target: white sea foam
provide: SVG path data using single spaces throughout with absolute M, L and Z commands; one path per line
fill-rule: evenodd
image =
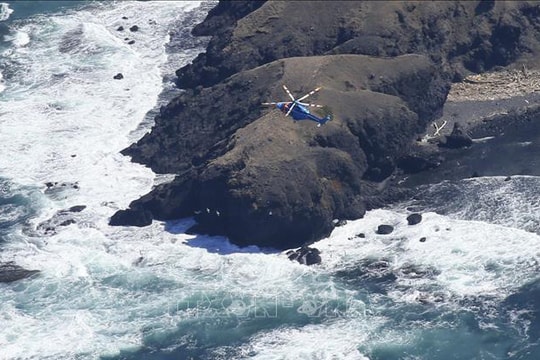
M 86 10 L 60 15 L 39 17 L 17 25 L 18 34 L 26 34 L 33 41 L 25 43 L 23 35 L 3 56 L 10 66 L 9 83 L 1 94 L 0 135 L 1 149 L 0 174 L 20 184 L 45 188 L 44 182 L 77 183 L 77 188 L 61 191 L 51 198 L 43 195 L 32 204 L 43 209 L 35 223 L 47 219 L 60 209 L 79 204 L 88 206 L 83 212 L 75 215 L 78 223 L 64 227 L 57 235 L 46 237 L 27 236 L 21 231 L 9 235 L 1 256 L 3 260 L 13 260 L 26 268 L 42 270 L 37 279 L 12 285 L 2 285 L 0 317 L 4 325 L 0 332 L 1 359 L 69 359 L 75 357 L 91 358 L 142 345 L 141 329 L 162 321 L 168 325 L 167 310 L 171 302 L 186 297 L 177 281 L 190 275 L 179 270 L 180 259 L 187 255 L 197 258 L 207 250 L 176 244 L 177 236 L 165 236 L 162 223 L 143 231 L 107 227 L 108 217 L 116 210 L 127 206 L 130 201 L 150 190 L 155 176 L 148 168 L 132 163 L 118 152 L 135 140 L 130 134 L 153 106 L 162 87 L 160 67 L 167 59 L 164 45 L 168 38 L 167 27 L 188 10 L 196 7 L 198 2 L 149 2 L 104 3 Z M 171 286 L 170 298 L 162 294 L 159 286 Z M 112 78 L 119 71 L 125 76 L 121 81 Z M 185 58 L 174 66 L 180 67 L 191 59 Z M 127 30 L 133 25 L 139 25 L 137 33 Z M 125 27 L 125 32 L 115 30 L 121 25 Z M 126 37 L 136 42 L 129 45 Z M 141 251 L 145 256 L 141 264 Z
M 28 34 L 28 33 L 22 31 L 18 31 L 11 35 L 6 35 L 4 36 L 4 40 L 10 42 L 15 46 L 17 47 L 21 47 L 26 46 L 30 42 L 30 38 Z
M 366 343 L 379 324 L 373 319 L 369 322 L 350 322 L 337 321 L 331 324 L 317 325 L 308 325 L 301 328 L 289 328 L 272 331 L 255 336 L 248 345 L 241 349 L 238 358 L 245 359 L 270 360 L 287 359 L 301 359 L 340 360 L 370 360 L 357 349 L 359 343 Z
M 9 4 L 5 3 L 0 3 L 0 21 L 6 21 L 13 12 L 13 11 L 10 7 L 9 9 Z
M 365 258 L 386 259 L 398 278 L 388 297 L 397 303 L 418 303 L 432 287 L 458 299 L 473 294 L 503 297 L 535 276 L 539 236 L 498 225 L 454 219 L 428 212 L 419 225 L 407 226 L 404 213 L 386 210 L 370 211 L 365 218 L 336 229 L 329 238 L 314 245 L 322 250 L 323 265 L 310 267 L 291 262 L 283 255 L 261 251 L 255 247 L 239 248 L 220 237 L 194 236 L 183 234 L 193 220 L 166 223 L 156 222 L 144 229 L 107 226 L 108 217 L 155 185 L 154 173 L 117 153 L 135 140 L 133 131 L 154 104 L 162 85 L 160 69 L 166 58 L 163 45 L 167 37 L 166 24 L 197 4 L 182 2 L 117 2 L 63 16 L 41 17 L 18 28 L 33 40 L 4 54 L 17 68 L 0 97 L 0 148 L 0 175 L 9 176 L 17 183 L 44 188 L 45 181 L 77 183 L 77 189 L 64 190 L 50 196 L 39 193 L 31 201 L 43 209 L 33 225 L 54 215 L 60 209 L 84 203 L 86 210 L 73 215 L 77 222 L 61 228 L 54 236 L 30 236 L 21 229 L 7 236 L 1 260 L 13 260 L 25 268 L 42 270 L 38 278 L 0 286 L 0 320 L 0 359 L 92 359 L 130 349 L 137 350 L 146 339 L 174 334 L 170 346 L 190 345 L 188 337 L 177 333 L 179 328 L 191 329 L 208 317 L 240 318 L 233 331 L 243 330 L 250 337 L 238 350 L 242 356 L 260 359 L 364 359 L 370 345 L 410 343 L 416 338 L 414 332 L 384 329 L 387 318 L 377 309 L 383 296 L 344 286 L 333 278 L 336 271 L 352 268 Z M 416 277 L 402 269 L 413 264 L 418 270 L 435 269 L 435 277 Z M 261 321 L 277 319 L 285 324 L 276 328 L 252 325 L 262 313 Z M 396 225 L 391 235 L 373 234 L 380 222 Z M 204 336 L 222 336 L 219 329 L 213 328 Z M 217 353 L 237 350 L 225 347 L 215 349 Z M 119 71 L 125 76 L 121 81 L 112 78 Z M 128 31 L 131 25 L 139 25 L 139 32 Z M 354 238 L 359 231 L 366 234 L 366 239 Z
M 330 269 L 340 269 L 353 268 L 363 259 L 383 259 L 389 263 L 390 268 L 397 276 L 395 291 L 390 294 L 397 301 L 411 301 L 416 302 L 430 299 L 422 297 L 436 290 L 446 292 L 448 296 L 460 299 L 467 296 L 490 296 L 502 299 L 535 277 L 539 267 L 540 253 L 538 249 L 540 237 L 534 233 L 476 221 L 457 220 L 432 213 L 424 213 L 422 223 L 411 226 L 407 224 L 406 214 L 388 210 L 374 210 L 367 213 L 365 218 L 352 222 L 345 227 L 337 228 L 328 239 L 320 241 L 316 245 L 322 252 L 324 266 Z M 394 231 L 387 235 L 375 234 L 379 224 L 388 224 L 394 226 Z M 359 233 L 365 234 L 365 238 L 357 237 Z
M 178 9 L 195 7 L 194 3 L 168 3 L 155 2 L 129 3 L 117 2 L 111 10 L 99 10 L 73 13 L 68 16 L 44 17 L 19 29 L 36 40 L 29 46 L 15 49 L 9 59 L 21 69 L 13 77 L 4 93 L 1 123 L 3 130 L 0 139 L 4 141 L 3 156 L 0 162 L 0 173 L 8 173 L 21 183 L 36 184 L 51 181 L 79 182 L 80 191 L 69 199 L 74 202 L 94 202 L 91 209 L 111 213 L 118 207 L 125 207 L 129 201 L 147 191 L 152 183 L 153 173 L 146 168 L 132 163 L 118 152 L 134 141 L 128 136 L 155 103 L 162 85 L 159 65 L 165 61 L 164 46 L 167 36 L 167 30 L 151 20 L 159 19 L 161 23 L 171 22 L 182 13 Z M 138 23 L 138 32 L 128 32 L 127 28 Z M 121 81 L 112 78 L 119 71 L 125 76 Z M 98 204 L 105 201 L 115 205 L 108 209 Z M 124 32 L 115 31 L 120 24 L 126 27 Z M 127 44 L 126 37 L 136 42 L 131 45 Z
M 0 93 L 3 92 L 5 88 L 3 76 L 2 72 L 0 70 Z
M 410 206 L 422 209 L 443 213 L 454 219 L 475 220 L 517 228 L 540 234 L 540 185 L 540 178 L 532 176 L 512 176 L 511 179 L 503 176 L 496 177 L 484 177 L 468 179 L 453 182 L 447 181 L 424 187 L 415 200 L 408 201 L 400 205 L 403 209 Z
M 154 174 L 143 166 L 132 163 L 118 152 L 133 141 L 131 133 L 155 102 L 162 85 L 159 65 L 165 61 L 163 44 L 155 39 L 166 39 L 166 30 L 149 21 L 155 19 L 164 24 L 181 15 L 180 9 L 195 5 L 182 2 L 116 2 L 113 7 L 55 17 L 43 17 L 20 28 L 33 39 L 27 46 L 12 49 L 8 59 L 18 66 L 2 98 L 1 139 L 3 156 L 0 160 L 0 173 L 10 175 L 17 183 L 45 188 L 44 182 L 77 183 L 77 190 L 68 186 L 51 197 L 44 195 L 32 202 L 43 209 L 34 224 L 52 217 L 57 211 L 75 205 L 85 204 L 87 208 L 74 216 L 76 223 L 58 229 L 58 234 L 46 237 L 36 237 L 20 232 L 12 235 L 2 254 L 3 260 L 13 260 L 25 268 L 41 270 L 40 276 L 33 280 L 3 286 L 0 300 L 7 305 L 0 310 L 5 326 L 0 332 L 1 355 L 10 358 L 94 358 L 141 346 L 144 338 L 175 332 L 180 325 L 210 316 L 235 316 L 244 311 L 271 316 L 284 313 L 298 316 L 298 308 L 305 312 L 315 302 L 351 297 L 349 309 L 362 308 L 364 304 L 347 291 L 335 288 L 327 277 L 316 270 L 292 262 L 278 254 L 267 254 L 254 247 L 240 249 L 221 238 L 195 237 L 182 234 L 191 220 L 171 224 L 155 223 L 145 229 L 110 227 L 106 224 L 110 215 L 150 189 L 154 181 Z M 138 32 L 115 31 L 120 24 L 126 29 L 135 24 L 139 26 Z M 112 78 L 119 71 L 125 76 L 121 81 Z M 125 37 L 136 41 L 128 45 Z

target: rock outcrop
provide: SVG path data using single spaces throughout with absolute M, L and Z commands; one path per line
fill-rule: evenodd
M 523 54 L 530 54 L 538 49 L 538 34 L 535 26 L 539 26 L 540 10 L 534 1 L 450 1 L 426 3 L 422 1 L 330 1 L 289 1 L 255 2 L 250 6 L 237 2 L 222 1 L 216 9 L 194 32 L 200 35 L 214 35 L 205 53 L 200 55 L 195 61 L 177 72 L 179 86 L 185 88 L 214 85 L 231 75 L 282 58 L 334 54 L 361 54 L 382 57 L 414 53 L 427 54 L 452 80 L 462 79 L 469 71 L 480 72 L 494 67 L 507 65 Z
M 359 218 L 367 209 L 362 197 L 374 194 L 373 184 L 389 176 L 395 168 L 395 162 L 413 135 L 419 132 L 436 116 L 449 89 L 428 58 L 420 55 L 406 55 L 396 58 L 382 59 L 359 55 L 335 55 L 330 56 L 284 59 L 238 74 L 215 86 L 187 92 L 165 107 L 157 118 L 154 130 L 126 151 L 134 160 L 150 164 L 155 171 L 179 174 L 172 183 L 157 187 L 153 192 L 132 204 L 131 209 L 148 209 L 157 219 L 169 219 L 195 215 L 196 220 L 211 233 L 227 234 L 235 243 L 287 248 L 299 246 L 328 234 L 333 229 L 332 218 Z M 317 101 L 333 112 L 334 120 L 319 128 L 309 121 L 296 123 L 286 118 L 279 111 L 262 109 L 260 102 L 285 97 L 280 87 L 284 82 L 296 93 L 304 93 L 316 86 L 323 86 Z
M 538 6 L 532 2 L 359 2 L 230 2 L 222 1 L 192 33 L 212 37 L 205 53 L 200 55 L 189 65 L 177 71 L 179 87 L 187 90 L 161 109 L 151 132 L 123 152 L 134 160 L 149 165 L 155 172 L 178 174 L 172 183 L 162 184 L 114 216 L 124 225 L 140 223 L 140 214 L 149 219 L 170 219 L 195 215 L 200 231 L 227 235 L 234 243 L 285 248 L 298 247 L 327 235 L 333 228 L 332 219 L 360 218 L 368 207 L 383 203 L 377 197 L 398 164 L 412 173 L 439 166 L 441 159 L 437 154 L 410 147 L 412 142 L 441 112 L 452 80 L 459 80 L 471 71 L 482 71 L 535 53 L 540 40 L 534 28 L 540 25 Z M 319 129 L 310 121 L 295 123 L 276 110 L 262 109 L 260 102 L 288 99 L 280 87 L 285 84 L 299 96 L 318 86 L 323 86 L 315 102 L 325 105 L 324 112 L 333 114 L 334 119 Z

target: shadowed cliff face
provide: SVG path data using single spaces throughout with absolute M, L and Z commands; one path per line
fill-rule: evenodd
M 171 219 L 195 215 L 198 231 L 225 235 L 238 244 L 254 244 L 279 248 L 290 248 L 319 239 L 331 231 L 333 218 L 360 218 L 369 206 L 380 203 L 380 190 L 384 189 L 385 179 L 394 172 L 398 160 L 408 153 L 412 141 L 431 121 L 439 116 L 452 78 L 461 77 L 468 69 L 477 71 L 510 62 L 538 45 L 534 4 L 523 2 L 494 3 L 486 2 L 282 2 L 253 3 L 246 8 L 239 2 L 222 2 L 193 33 L 213 36 L 207 50 L 190 65 L 178 71 L 178 84 L 187 90 L 162 109 L 151 132 L 123 152 L 157 172 L 178 174 L 173 182 L 156 187 L 152 192 L 133 202 L 128 212 L 119 211 L 111 220 L 111 224 L 132 224 L 137 219 Z M 322 89 L 312 101 L 326 106 L 335 119 L 319 128 L 311 121 L 294 122 L 279 111 L 261 107 L 260 102 L 287 100 L 281 84 L 286 84 L 295 95 L 302 95 L 320 85 Z

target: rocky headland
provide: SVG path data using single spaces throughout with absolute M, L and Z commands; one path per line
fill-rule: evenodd
M 186 90 L 159 111 L 152 131 L 122 152 L 159 173 L 176 173 L 174 181 L 160 185 L 110 218 L 113 225 L 146 225 L 154 219 L 166 220 L 194 215 L 198 223 L 192 231 L 226 235 L 239 245 L 254 244 L 282 249 L 302 246 L 328 235 L 337 219 L 361 218 L 366 210 L 383 205 L 411 191 L 417 184 L 478 175 L 491 175 L 495 171 L 509 175 L 528 172 L 509 160 L 506 168 L 488 163 L 474 151 L 498 150 L 497 140 L 534 133 L 538 125 L 536 56 L 540 45 L 540 5 L 533 1 L 361 2 L 220 1 L 203 22 L 194 28 L 193 35 L 212 36 L 206 51 L 189 65 L 177 71 L 179 87 Z M 325 105 L 321 112 L 333 114 L 333 120 L 319 128 L 312 121 L 294 122 L 279 111 L 261 107 L 261 102 L 287 100 L 281 84 L 286 84 L 295 95 L 302 95 L 316 87 L 323 87 L 312 102 Z M 436 123 L 439 130 L 435 135 L 431 124 Z M 511 86 L 518 75 L 519 86 Z

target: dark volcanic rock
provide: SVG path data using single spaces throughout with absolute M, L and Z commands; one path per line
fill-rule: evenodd
M 208 44 L 206 53 L 202 53 L 194 60 L 193 65 L 189 64 L 176 72 L 181 80 L 178 83 L 181 88 L 194 88 L 200 85 L 214 84 L 237 72 L 236 67 L 223 66 L 223 56 L 219 52 L 227 45 L 233 34 L 237 21 L 263 5 L 266 1 L 220 1 L 217 6 L 210 11 L 206 19 L 200 24 L 194 27 L 193 34 L 197 36 L 209 36 L 214 35 Z
M 227 234 L 234 243 L 242 245 L 253 244 L 282 248 L 301 245 L 327 235 L 333 229 L 332 218 L 360 218 L 366 209 L 363 198 L 374 191 L 369 182 L 384 179 L 394 170 L 396 161 L 413 135 L 421 131 L 442 105 L 448 88 L 428 59 L 422 56 L 409 55 L 392 59 L 380 59 L 356 55 L 337 55 L 333 56 L 285 59 L 239 74 L 212 88 L 188 91 L 162 109 L 152 132 L 124 152 L 132 156 L 133 160 L 149 164 L 154 171 L 179 174 L 171 184 L 160 186 L 130 206 L 147 209 L 158 219 L 170 219 L 193 215 L 207 232 Z M 263 113 L 259 102 L 283 98 L 281 83 L 289 84 L 291 91 L 302 94 L 318 85 L 322 86 L 317 102 L 327 104 L 335 119 L 320 129 L 310 122 L 292 122 L 274 109 Z M 322 74 L 309 84 L 303 82 L 314 73 Z M 381 76 L 376 79 L 368 79 L 373 71 Z
M 66 211 L 71 212 L 79 212 L 83 211 L 86 207 L 86 205 L 75 205 L 77 206 L 73 206 L 66 210 Z
M 109 224 L 115 226 L 122 226 L 126 225 L 143 227 L 151 224 L 153 219 L 152 213 L 150 211 L 137 209 L 127 209 L 116 212 L 111 218 Z
M 5 263 L 0 263 L 0 283 L 4 283 L 16 281 L 22 279 L 27 278 L 39 272 L 38 270 L 27 270 L 17 265 L 12 262 Z
M 385 224 L 381 224 L 383 225 L 379 225 L 376 231 L 377 234 L 381 234 L 384 235 L 392 233 L 394 229 L 393 226 Z
M 299 249 L 295 250 L 289 250 L 286 254 L 291 261 L 297 261 L 302 264 L 307 265 L 312 265 L 321 263 L 320 251 L 315 248 L 304 246 Z
M 113 76 L 113 79 L 119 80 L 124 78 L 123 74 L 121 73 L 117 73 L 117 74 Z
M 407 220 L 409 225 L 415 225 L 421 222 L 422 220 L 422 215 L 417 213 L 414 213 L 407 216 Z
M 221 1 L 204 22 L 193 30 L 196 35 L 212 35 L 207 51 L 197 57 L 193 63 L 177 71 L 179 87 L 193 88 L 199 85 L 211 86 L 231 75 L 281 58 L 330 54 L 362 54 L 376 56 L 395 56 L 409 53 L 426 54 L 444 70 L 450 79 L 460 80 L 470 71 L 477 72 L 484 71 L 499 65 L 507 65 L 520 56 L 536 49 L 539 41 L 536 28 L 540 25 L 537 6 L 534 2 L 519 1 L 511 2 L 446 1 L 442 2 L 352 1 L 285 1 L 253 2 Z M 300 22 L 295 19 L 309 19 Z
M 359 288 L 365 289 L 369 289 L 370 292 L 381 293 L 385 294 L 395 283 L 397 277 L 392 268 L 390 261 L 383 259 L 363 259 L 353 267 L 342 269 L 336 272 L 336 280 L 344 281 L 350 285 L 354 285 Z
M 431 148 L 427 146 L 419 145 L 416 144 L 411 147 L 410 153 L 406 154 L 398 159 L 396 164 L 405 174 L 409 174 L 416 173 L 438 167 L 444 160 L 440 153 L 435 152 L 437 151 L 430 150 Z
M 74 53 L 80 48 L 83 43 L 84 37 L 84 29 L 81 23 L 80 25 L 73 29 L 65 33 L 60 41 L 58 50 L 62 53 Z
M 337 227 L 343 226 L 347 224 L 347 220 L 342 219 L 340 220 L 334 221 L 334 226 Z
M 463 131 L 457 121 L 454 126 L 451 134 L 445 136 L 446 140 L 444 143 L 440 143 L 439 146 L 444 147 L 456 149 L 459 148 L 467 147 L 471 146 L 473 142 L 470 136 Z
M 483 71 L 498 65 L 506 65 L 527 52 L 534 54 L 539 44 L 536 28 L 540 26 L 536 5 L 528 2 L 495 2 L 493 6 L 471 2 L 243 2 L 221 1 L 202 24 L 193 29 L 196 35 L 212 36 L 206 52 L 198 56 L 193 63 L 177 71 L 178 85 L 187 90 L 160 109 L 153 130 L 123 153 L 161 173 L 177 173 L 173 183 L 161 185 L 130 205 L 130 210 L 117 213 L 111 223 L 134 224 L 151 217 L 163 220 L 195 215 L 200 229 L 229 236 L 238 245 L 254 244 L 279 248 L 291 248 L 319 239 L 332 231 L 334 218 L 358 218 L 369 208 L 384 203 L 379 196 L 398 166 L 406 172 L 413 173 L 439 166 L 441 159 L 434 153 L 424 152 L 410 143 L 440 114 L 451 80 L 458 80 L 471 71 Z M 285 83 L 294 94 L 301 95 L 318 86 L 323 88 L 312 100 L 326 106 L 318 115 L 333 113 L 334 120 L 319 129 L 310 122 L 294 123 L 275 110 L 262 110 L 260 102 L 287 100 L 280 87 Z M 451 146 L 468 139 L 462 133 L 446 142 Z M 310 19 L 301 23 L 290 19 Z M 441 149 L 446 155 L 454 150 Z
M 46 182 L 45 184 L 46 188 L 45 192 L 53 192 L 58 190 L 73 189 L 79 189 L 79 187 L 78 182 L 72 182 L 74 183 L 66 182 Z
M 78 213 L 84 210 L 87 207 L 84 205 L 77 205 L 66 209 L 58 211 L 56 214 L 49 219 L 38 224 L 36 230 L 38 235 L 45 235 L 47 236 L 57 234 L 59 227 L 64 227 L 73 224 L 77 222 L 74 218 L 74 213 Z
M 140 28 L 136 25 L 131 26 L 129 29 L 131 32 L 137 32 L 139 29 Z

